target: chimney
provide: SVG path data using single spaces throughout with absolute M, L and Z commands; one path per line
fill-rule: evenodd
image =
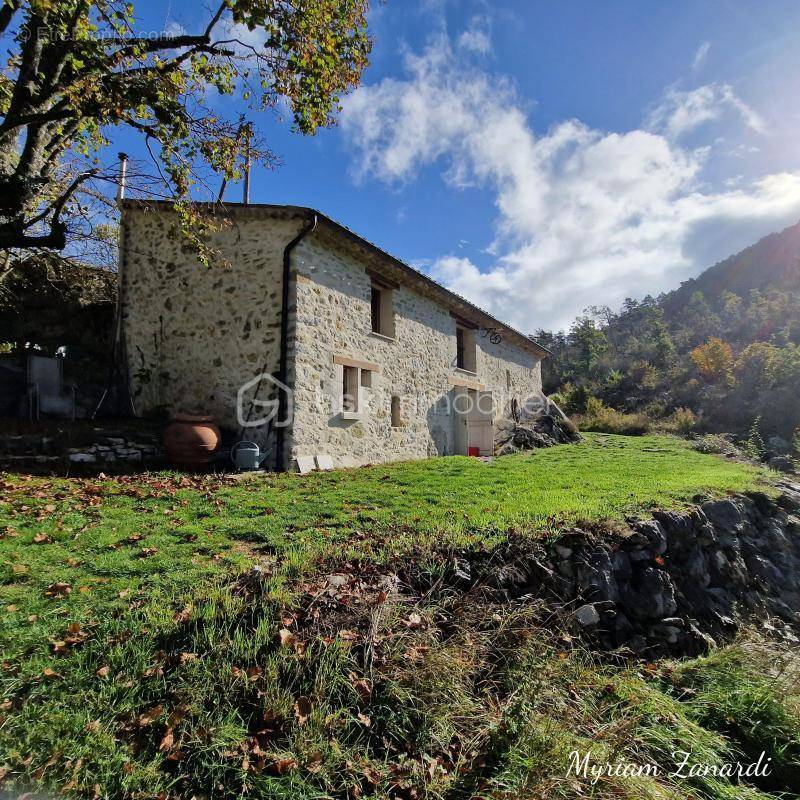
M 120 163 L 119 168 L 119 174 L 117 196 L 117 203 L 121 202 L 125 198 L 126 182 L 128 155 L 121 151 L 118 155 Z
M 250 123 L 243 126 L 243 131 L 245 139 L 245 160 L 244 171 L 243 204 L 249 204 L 250 200 L 250 184 L 251 162 L 251 148 L 252 126 Z

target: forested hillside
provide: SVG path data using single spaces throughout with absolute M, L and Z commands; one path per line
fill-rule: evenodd
M 711 268 L 674 291 L 656 298 L 627 299 L 619 311 L 594 306 L 577 319 L 568 333 L 539 330 L 535 338 L 554 352 L 545 367 L 545 391 L 559 395 L 570 413 L 604 413 L 601 403 L 619 411 L 639 414 L 642 426 L 649 420 L 670 421 L 679 428 L 779 436 L 790 442 L 800 426 L 800 224 L 768 237 Z

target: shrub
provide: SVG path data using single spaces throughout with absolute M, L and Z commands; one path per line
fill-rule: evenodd
M 800 454 L 800 425 L 795 430 L 793 436 L 793 445 L 796 452 Z
M 748 437 L 743 444 L 743 449 L 748 456 L 755 460 L 760 460 L 764 455 L 766 451 L 766 446 L 760 431 L 762 419 L 760 415 L 756 417 L 751 426 Z
M 691 409 L 683 407 L 679 407 L 666 419 L 658 427 L 667 432 L 676 434 L 682 436 L 687 436 L 696 431 L 699 425 L 700 421 L 698 417 Z
M 650 429 L 650 420 L 642 413 L 628 414 L 616 410 L 605 405 L 600 399 L 591 397 L 587 400 L 586 413 L 579 418 L 579 427 L 584 430 L 625 435 L 642 435 L 648 433 Z
M 562 401 L 559 405 L 567 415 L 583 414 L 587 412 L 587 404 L 591 397 L 585 386 L 574 386 L 568 384 L 563 387 L 561 395 Z
M 698 437 L 694 442 L 693 446 L 697 451 L 707 454 L 722 455 L 734 457 L 742 455 L 739 450 L 727 434 L 720 434 L 712 433 Z

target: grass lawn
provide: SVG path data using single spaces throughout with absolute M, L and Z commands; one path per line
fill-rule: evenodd
M 98 797 L 422 797 L 470 798 L 472 789 L 456 790 L 456 776 L 471 763 L 465 750 L 470 727 L 484 732 L 474 748 L 489 747 L 505 712 L 473 684 L 493 637 L 517 630 L 504 609 L 490 632 L 477 620 L 472 644 L 444 643 L 433 636 L 434 606 L 419 605 L 420 621 L 405 619 L 407 608 L 385 611 L 367 586 L 338 606 L 366 607 L 376 633 L 366 642 L 362 633 L 345 630 L 332 637 L 299 633 L 326 606 L 314 585 L 316 567 L 336 561 L 365 576 L 374 566 L 451 545 L 500 540 L 510 528 L 540 536 L 577 520 L 615 520 L 659 506 L 680 507 L 697 497 L 766 488 L 767 472 L 698 453 L 676 438 L 588 435 L 583 443 L 500 459 L 490 464 L 461 457 L 304 476 L 260 476 L 243 482 L 163 473 L 128 478 L 72 480 L 3 475 L 0 511 L 0 654 L 5 702 L 0 707 L 0 767 L 17 788 L 34 786 Z M 502 682 L 555 645 L 545 644 L 504 666 Z M 508 773 L 511 783 L 535 772 L 532 750 Z M 255 565 L 263 571 L 257 588 L 231 580 Z M 452 696 L 462 700 L 456 717 L 441 705 Z M 419 670 L 409 673 L 409 648 L 415 648 Z M 443 755 L 457 738 L 459 753 Z
M 657 507 L 678 507 L 700 495 L 747 491 L 762 486 L 766 472 L 697 452 L 679 439 L 655 436 L 639 437 L 587 434 L 584 443 L 499 459 L 493 463 L 457 457 L 315 474 L 259 476 L 241 483 L 166 473 L 129 478 L 79 480 L 5 476 L 0 514 L 0 576 L 0 603 L 17 608 L 6 615 L 0 633 L 0 644 L 7 653 L 24 652 L 60 624 L 65 611 L 75 614 L 96 613 L 99 607 L 127 608 L 130 595 L 145 593 L 150 604 L 182 596 L 220 576 L 272 559 L 276 576 L 297 577 L 323 557 L 368 555 L 373 560 L 396 558 L 410 547 L 434 547 L 502 537 L 511 526 L 542 536 L 574 521 L 616 520 Z M 47 586 L 62 582 L 70 587 L 69 597 L 46 597 Z

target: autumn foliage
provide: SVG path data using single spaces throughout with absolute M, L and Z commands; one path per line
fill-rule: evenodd
M 729 378 L 734 364 L 733 350 L 730 344 L 716 337 L 712 337 L 709 341 L 696 347 L 691 351 L 690 356 L 701 376 L 709 382 L 718 383 L 726 382 Z

